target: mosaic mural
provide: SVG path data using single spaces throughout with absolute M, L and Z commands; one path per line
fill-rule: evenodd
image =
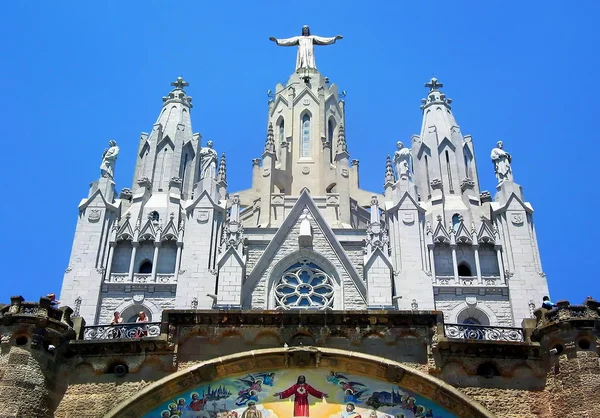
M 388 382 L 332 370 L 310 369 L 284 369 L 237 375 L 202 385 L 194 389 L 166 401 L 159 407 L 144 415 L 144 418 L 280 418 L 303 417 L 334 418 L 459 418 L 434 402 Z

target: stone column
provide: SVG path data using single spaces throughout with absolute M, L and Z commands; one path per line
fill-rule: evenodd
M 479 285 L 480 284 L 482 284 L 482 276 L 480 263 L 479 252 L 478 250 L 479 246 L 478 245 L 474 245 L 474 255 L 476 268 L 476 272 Z
M 451 245 L 452 257 L 453 269 L 455 284 L 460 284 L 458 271 L 457 260 L 456 249 L 456 245 L 454 244 L 455 245 Z
M 175 282 L 177 282 L 179 273 L 180 262 L 181 258 L 182 247 L 183 243 L 181 241 L 177 241 L 177 247 L 176 258 L 174 276 Z
M 157 269 L 159 251 L 160 245 L 160 241 L 155 241 L 154 244 L 155 245 L 154 250 L 152 266 L 151 281 L 152 283 L 156 283 Z
M 130 264 L 129 269 L 129 282 L 133 282 L 133 279 L 134 271 L 136 254 L 139 243 L 137 242 L 132 242 L 132 248 Z
M 501 283 L 506 284 L 506 280 L 503 263 L 502 251 L 501 246 L 495 246 L 495 247 L 497 258 Z
M 113 257 L 114 253 L 114 249 L 116 245 L 116 242 L 110 242 L 109 245 L 109 249 L 108 258 L 105 271 L 105 276 L 104 280 L 106 281 L 110 281 L 110 277 L 112 268 Z
M 435 283 L 437 283 L 437 280 L 435 266 L 434 251 L 434 247 L 429 245 L 428 250 L 429 254 L 430 270 L 431 271 L 434 282 Z

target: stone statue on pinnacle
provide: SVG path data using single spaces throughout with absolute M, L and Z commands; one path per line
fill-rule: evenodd
M 296 64 L 296 73 L 301 69 L 316 69 L 316 66 L 314 54 L 314 45 L 328 45 L 333 44 L 338 40 L 344 38 L 340 35 L 333 37 L 322 37 L 314 35 L 311 35 L 309 27 L 306 24 L 302 29 L 302 35 L 283 39 L 278 39 L 274 37 L 268 38 L 272 41 L 275 42 L 280 46 L 294 46 L 298 45 L 297 59 Z

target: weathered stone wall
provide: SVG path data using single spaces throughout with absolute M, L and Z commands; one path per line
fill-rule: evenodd
M 123 377 L 117 377 L 114 373 L 99 374 L 94 372 L 90 366 L 84 365 L 76 368 L 71 375 L 67 391 L 54 416 L 56 418 L 101 418 L 110 410 L 121 402 L 133 396 L 146 386 L 168 374 L 150 366 L 144 367 L 137 372 L 128 374 Z

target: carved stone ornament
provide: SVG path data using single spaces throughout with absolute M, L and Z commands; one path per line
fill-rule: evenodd
M 480 195 L 480 199 L 482 203 L 489 202 L 490 202 L 493 200 L 489 191 L 482 191 Z
M 339 203 L 339 196 L 335 195 L 328 195 L 326 199 L 327 204 L 330 205 L 338 205 Z
M 132 196 L 133 196 L 132 191 L 128 188 L 123 188 L 120 193 L 119 196 L 120 199 L 127 200 L 131 200 Z
M 143 302 L 145 297 L 144 296 L 143 294 L 137 294 L 132 297 L 134 298 L 132 298 L 135 303 L 139 303 L 138 304 Z
M 142 177 L 137 180 L 137 184 L 141 187 L 145 187 L 147 188 L 151 187 L 152 184 L 149 178 L 147 177 Z
M 515 225 L 522 225 L 524 221 L 523 219 L 523 215 L 520 213 L 512 213 L 511 216 L 511 222 Z
M 442 181 L 438 178 L 436 178 L 430 181 L 430 186 L 431 184 L 432 189 L 442 189 Z
M 276 205 L 280 205 L 284 204 L 284 196 L 280 195 L 273 195 L 271 198 L 271 204 Z
M 341 173 L 342 176 L 344 177 L 348 177 L 349 173 L 347 168 L 342 168 Z
M 463 191 L 463 192 L 468 189 L 472 189 L 475 187 L 475 183 L 474 180 L 471 179 L 467 177 L 468 178 L 463 179 L 461 183 L 461 191 Z
M 467 296 L 465 299 L 466 304 L 471 307 L 476 305 L 477 304 L 477 300 L 476 296 Z
M 101 210 L 99 209 L 91 209 L 88 215 L 88 220 L 89 222 L 94 223 L 99 221 L 101 216 Z
M 202 211 L 198 211 L 197 218 L 197 222 L 200 223 L 206 223 L 209 219 L 209 212 L 204 210 L 200 210 Z
M 310 104 L 310 99 L 306 98 L 303 101 L 303 105 L 305 106 L 309 106 Z
M 305 175 L 308 175 L 310 172 L 310 168 L 308 166 L 304 166 L 302 169 L 302 173 Z
M 182 179 L 179 177 L 173 177 L 170 179 L 169 186 L 172 187 L 180 187 L 182 184 Z
M 414 223 L 415 219 L 414 214 L 412 213 L 403 213 L 402 219 L 405 224 L 410 224 Z
M 269 176 L 271 172 L 270 168 L 264 168 L 262 173 L 263 177 L 265 177 Z

